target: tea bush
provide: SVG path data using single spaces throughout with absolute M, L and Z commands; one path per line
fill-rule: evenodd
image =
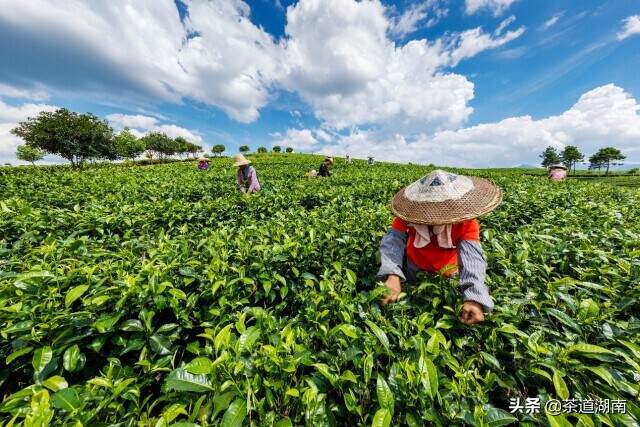
M 422 166 L 338 161 L 330 179 L 306 179 L 303 173 L 318 166 L 322 157 L 293 154 L 265 154 L 252 157 L 266 192 L 248 197 L 238 194 L 230 159 L 211 159 L 210 171 L 198 171 L 192 163 L 140 166 L 100 165 L 77 171 L 66 167 L 0 168 L 0 420 L 5 425 L 139 426 L 442 425 L 500 426 L 509 424 L 566 426 L 637 426 L 640 365 L 640 198 L 636 190 L 578 181 L 555 183 L 517 171 L 468 170 L 463 172 L 491 178 L 504 189 L 504 203 L 482 221 L 482 241 L 489 263 L 487 282 L 497 306 L 482 325 L 467 328 L 457 321 L 461 300 L 451 281 L 427 275 L 394 306 L 380 307 L 379 300 L 384 291 L 375 281 L 378 245 L 390 222 L 389 200 L 395 191 L 429 171 Z M 581 414 L 509 413 L 510 398 L 551 399 L 625 399 L 627 414 Z

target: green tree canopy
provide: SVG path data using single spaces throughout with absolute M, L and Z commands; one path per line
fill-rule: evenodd
M 261 147 L 263 146 L 259 147 L 258 146 L 257 152 L 260 153 L 267 153 L 268 151 L 266 147 Z
M 580 152 L 576 146 L 569 145 L 564 148 L 561 154 L 561 158 L 562 162 L 570 171 L 573 168 L 574 172 L 576 163 L 584 160 L 584 155 Z
M 239 147 L 239 151 L 242 153 L 246 153 L 250 151 L 250 147 L 247 145 L 243 145 Z
M 119 157 L 126 159 L 134 159 L 143 153 L 146 148 L 144 140 L 138 138 L 129 130 L 131 129 L 125 127 L 120 133 L 115 136 L 115 146 Z
M 280 153 L 281 151 L 281 147 L 276 145 L 272 147 L 272 151 L 276 153 Z
M 216 155 L 220 156 L 226 149 L 226 147 L 222 144 L 217 144 L 213 146 L 211 151 L 212 151 L 213 154 Z
M 545 167 L 548 167 L 554 164 L 560 163 L 561 159 L 557 151 L 554 147 L 548 146 L 539 157 L 542 159 L 541 165 Z
M 606 147 L 600 149 L 589 158 L 590 165 L 589 168 L 591 169 L 595 168 L 599 169 L 606 166 L 606 170 L 605 174 L 608 174 L 611 165 L 618 165 L 623 164 L 615 162 L 619 160 L 623 160 L 627 157 L 618 149 L 613 147 Z
M 179 143 L 165 134 L 160 132 L 151 132 L 141 138 L 145 143 L 146 149 L 158 157 L 163 159 L 169 156 L 176 154 L 179 150 Z
M 293 152 L 293 148 L 289 147 L 287 147 L 285 151 L 288 153 L 292 153 Z
M 41 160 L 44 157 L 45 153 L 44 151 L 38 148 L 27 145 L 19 145 L 16 151 L 16 155 L 19 160 L 26 161 L 35 164 L 35 161 Z
M 22 138 L 29 146 L 41 149 L 48 153 L 58 155 L 71 162 L 74 167 L 82 164 L 87 159 L 116 159 L 118 155 L 115 145 L 112 130 L 106 121 L 91 114 L 79 114 L 62 108 L 52 112 L 44 111 L 39 113 L 37 117 L 32 117 L 20 123 L 11 132 L 15 135 Z

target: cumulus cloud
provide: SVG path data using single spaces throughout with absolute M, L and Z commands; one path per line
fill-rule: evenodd
M 36 117 L 40 111 L 52 111 L 56 109 L 56 105 L 27 103 L 16 106 L 7 104 L 0 98 L 0 162 L 15 162 L 15 153 L 17 146 L 24 143 L 20 138 L 11 134 L 11 130 L 15 128 L 19 122 L 23 121 L 31 117 Z
M 278 135 L 278 139 L 275 140 L 272 145 L 276 145 L 286 147 L 290 147 L 297 151 L 309 151 L 317 147 L 319 142 L 310 129 L 288 129 L 285 135 Z
M 151 131 L 161 132 L 173 138 L 182 137 L 193 143 L 201 144 L 203 141 L 202 137 L 197 131 L 191 130 L 172 124 L 163 124 L 159 123 L 159 119 L 155 117 L 140 115 L 111 114 L 106 116 L 107 119 L 114 128 L 118 130 L 127 127 L 138 137 L 142 136 Z
M 312 108 L 325 127 L 341 130 L 358 125 L 373 124 L 392 127 L 400 132 L 432 131 L 436 129 L 456 128 L 466 120 L 472 111 L 468 104 L 473 97 L 473 85 L 466 77 L 447 71 L 460 61 L 488 49 L 496 48 L 518 37 L 524 32 L 524 28 L 502 33 L 512 19 L 503 22 L 496 32 L 489 34 L 478 28 L 432 41 L 421 39 L 398 45 L 388 37 L 390 23 L 380 2 L 355 2 L 351 0 L 303 0 L 287 9 L 284 73 L 280 80 L 283 87 L 300 95 Z
M 622 30 L 617 34 L 617 39 L 622 40 L 636 34 L 640 34 L 640 15 L 633 15 L 628 17 L 623 20 L 624 26 Z
M 0 71 L 0 79 L 17 82 L 27 79 L 44 82 L 57 91 L 98 93 L 122 99 L 179 102 L 185 97 L 221 108 L 232 118 L 241 122 L 249 122 L 257 119 L 259 109 L 267 103 L 268 89 L 274 78 L 279 61 L 278 46 L 269 34 L 251 23 L 248 6 L 240 0 L 184 0 L 190 14 L 182 21 L 173 0 L 117 0 L 105 2 L 91 2 L 76 0 L 34 0 L 25 2 L 0 1 L 0 37 L 10 42 L 0 44 L 0 56 L 20 58 L 30 54 L 28 61 L 17 60 L 14 64 Z
M 391 19 L 390 33 L 395 37 L 402 38 L 414 32 L 422 27 L 430 28 L 440 21 L 444 16 L 448 15 L 448 9 L 440 5 L 440 0 L 428 0 L 421 3 L 414 4 L 407 8 L 402 14 Z
M 46 90 L 41 87 L 25 88 L 19 88 L 5 84 L 0 83 L 0 97 L 4 96 L 12 98 L 19 98 L 28 99 L 34 101 L 41 101 L 46 100 L 50 97 Z
M 411 139 L 399 134 L 386 134 L 377 130 L 355 130 L 341 135 L 335 144 L 317 144 L 311 149 L 323 154 L 344 153 L 359 156 L 373 155 L 377 158 L 393 161 L 431 163 L 442 165 L 476 167 L 490 164 L 504 167 L 537 162 L 539 153 L 547 146 L 561 148 L 567 145 L 576 145 L 584 154 L 589 154 L 604 146 L 614 146 L 620 148 L 628 157 L 630 161 L 640 161 L 640 104 L 628 93 L 613 84 L 608 84 L 584 93 L 570 109 L 558 115 L 536 120 L 529 116 L 512 117 L 499 122 L 482 124 L 461 129 L 439 131 L 432 134 L 420 134 Z
M 491 35 L 478 28 L 434 40 L 419 39 L 401 45 L 391 40 L 391 34 L 405 34 L 422 25 L 428 26 L 447 12 L 438 0 L 429 0 L 409 8 L 400 18 L 389 17 L 389 10 L 378 0 L 363 2 L 352 0 L 301 0 L 287 8 L 286 35 L 279 41 L 250 21 L 250 7 L 242 0 L 183 0 L 188 14 L 181 19 L 173 0 L 115 0 L 107 2 L 90 2 L 78 0 L 33 0 L 0 7 L 0 37 L 9 42 L 0 44 L 0 57 L 22 58 L 0 69 L 0 81 L 17 83 L 27 81 L 40 82 L 58 93 L 80 93 L 109 101 L 113 98 L 140 106 L 161 102 L 181 103 L 185 99 L 219 108 L 237 122 L 251 122 L 257 119 L 273 91 L 283 89 L 296 93 L 310 105 L 315 115 L 328 127 L 343 129 L 352 125 L 396 123 L 399 131 L 454 128 L 465 122 L 472 110 L 468 105 L 473 96 L 473 84 L 465 77 L 450 71 L 460 60 L 502 45 L 522 34 L 523 28 L 503 33 L 506 22 Z
M 494 15 L 499 16 L 514 3 L 518 0 L 465 0 L 465 9 L 467 14 L 473 14 L 477 12 L 482 9 L 487 9 L 491 10 Z

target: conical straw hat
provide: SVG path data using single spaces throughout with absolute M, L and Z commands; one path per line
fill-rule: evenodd
M 419 180 L 407 186 L 395 194 L 391 202 L 391 209 L 396 216 L 408 222 L 418 224 L 437 225 L 457 223 L 471 219 L 492 211 L 502 201 L 502 194 L 501 189 L 488 180 L 476 177 L 469 177 L 440 170 L 435 170 Z
M 204 157 L 205 156 L 200 156 L 198 159 L 198 161 L 208 161 L 208 158 Z
M 247 165 L 251 163 L 251 161 L 247 159 L 241 154 L 236 154 L 234 157 L 234 162 L 233 166 L 235 167 L 245 165 Z

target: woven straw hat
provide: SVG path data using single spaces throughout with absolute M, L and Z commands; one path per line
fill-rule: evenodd
M 208 161 L 208 159 L 206 157 L 202 156 L 201 155 L 198 159 L 198 161 L 202 162 L 203 161 Z
M 236 167 L 244 165 L 247 165 L 251 163 L 251 161 L 247 159 L 241 154 L 236 154 L 234 157 L 234 162 L 233 166 Z
M 332 157 L 328 156 L 326 157 L 325 157 L 324 161 L 326 161 L 330 163 L 331 164 L 335 163 L 334 162 L 334 159 Z
M 391 202 L 391 209 L 396 216 L 410 223 L 430 225 L 437 225 L 457 223 L 472 219 L 489 212 L 499 205 L 502 199 L 501 189 L 488 180 L 476 177 L 469 177 L 440 170 L 435 170 L 419 180 L 407 186 L 395 194 Z
M 554 164 L 549 166 L 549 169 L 562 169 L 567 170 L 567 167 L 565 165 L 561 164 Z

